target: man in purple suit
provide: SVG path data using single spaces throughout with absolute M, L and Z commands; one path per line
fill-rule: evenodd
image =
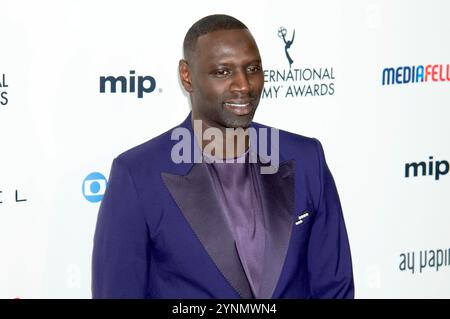
M 350 249 L 338 194 L 319 141 L 252 122 L 264 84 L 262 64 L 257 44 L 246 26 L 235 18 L 225 15 L 212 15 L 197 21 L 187 32 L 184 42 L 184 59 L 179 62 L 179 74 L 183 86 L 190 96 L 192 111 L 181 125 L 118 156 L 113 163 L 107 189 L 101 204 L 94 241 L 92 287 L 93 298 L 354 298 L 354 288 Z

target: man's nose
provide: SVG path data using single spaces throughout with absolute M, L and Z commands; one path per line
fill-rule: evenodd
M 246 72 L 240 71 L 239 72 L 235 72 L 233 77 L 233 81 L 230 88 L 232 92 L 235 92 L 248 93 L 250 89 L 250 85 L 248 77 Z

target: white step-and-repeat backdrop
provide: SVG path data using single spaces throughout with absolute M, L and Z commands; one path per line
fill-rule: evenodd
M 189 111 L 188 99 L 181 88 L 176 72 L 184 35 L 193 22 L 208 14 L 225 13 L 241 19 L 252 31 L 259 45 L 265 71 L 265 88 L 255 121 L 319 139 L 322 143 L 341 196 L 353 257 L 357 298 L 450 298 L 450 254 L 450 179 L 449 174 L 450 138 L 450 1 L 319 0 L 315 1 L 260 0 L 250 1 L 104 1 L 18 1 L 0 0 L 0 298 L 90 298 L 92 240 L 98 211 L 113 158 L 122 152 L 155 136 L 180 123 Z M 101 88 L 102 77 L 124 77 L 125 85 L 113 93 L 108 86 Z

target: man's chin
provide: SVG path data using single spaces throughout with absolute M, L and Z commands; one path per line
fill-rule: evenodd
M 245 129 L 249 127 L 252 121 L 253 117 L 252 115 L 248 115 L 246 116 L 242 116 L 236 119 L 235 118 L 231 119 L 231 118 L 226 120 L 225 122 L 225 126 L 229 128 L 241 128 Z
M 232 128 L 241 128 L 245 129 L 249 127 L 253 119 L 255 112 L 256 111 L 252 111 L 252 112 L 246 115 L 240 115 L 242 116 L 231 114 L 229 115 L 224 117 L 222 122 L 225 124 L 225 127 Z

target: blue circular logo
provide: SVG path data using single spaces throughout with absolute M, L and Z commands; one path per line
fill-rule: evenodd
M 82 192 L 84 197 L 90 202 L 95 203 L 101 201 L 106 190 L 107 185 L 107 181 L 103 174 L 97 172 L 93 172 L 88 175 L 84 180 L 82 186 Z

